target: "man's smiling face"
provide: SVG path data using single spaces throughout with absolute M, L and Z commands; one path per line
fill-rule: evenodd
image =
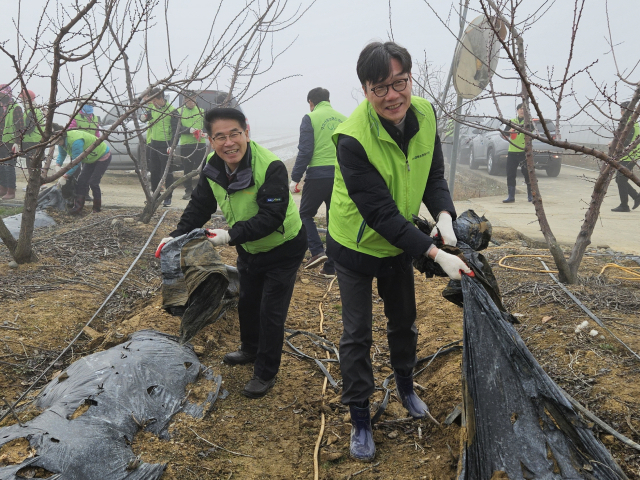
M 377 114 L 395 125 L 402 121 L 411 104 L 412 81 L 410 72 L 402 72 L 402 64 L 396 59 L 391 57 L 390 64 L 390 68 L 391 72 L 389 77 L 381 82 L 373 84 L 369 82 L 363 87 L 366 98 L 370 102 Z M 402 91 L 398 92 L 390 85 L 400 80 L 407 80 L 406 86 Z M 378 87 L 388 85 L 388 91 L 384 96 L 380 97 L 376 95 L 372 89 Z
M 243 131 L 241 126 L 238 121 L 230 119 L 218 119 L 211 124 L 211 129 L 210 142 L 216 153 L 229 167 L 231 170 L 235 170 L 245 154 L 248 147 L 248 131 Z

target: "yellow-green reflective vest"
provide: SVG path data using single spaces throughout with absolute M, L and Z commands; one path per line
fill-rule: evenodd
M 525 134 L 514 131 L 509 133 L 509 139 L 510 141 L 508 149 L 509 152 L 520 152 L 524 151 L 525 143 Z M 512 123 L 524 126 L 524 119 L 520 119 L 517 117 L 511 120 Z
M 323 100 L 315 106 L 313 111 L 308 114 L 314 131 L 314 148 L 312 158 L 308 166 L 311 167 L 335 165 L 336 159 L 336 150 L 335 145 L 332 140 L 332 136 L 337 126 L 346 120 L 346 117 L 332 108 L 329 102 Z
M 245 189 L 229 194 L 222 186 L 210 179 L 207 179 L 212 189 L 217 202 L 221 209 L 229 226 L 232 227 L 237 221 L 246 221 L 255 216 L 259 210 L 257 202 L 257 192 L 264 183 L 267 169 L 272 162 L 281 161 L 275 154 L 251 141 L 249 145 L 251 149 L 251 165 L 254 185 Z M 300 230 L 302 224 L 297 207 L 291 193 L 287 190 L 286 194 L 289 198 L 288 206 L 285 219 L 282 225 L 272 233 L 260 239 L 242 244 L 243 248 L 250 253 L 266 252 L 296 237 Z M 213 151 L 208 157 L 207 162 L 214 155 Z
M 67 131 L 65 141 L 63 147 L 64 149 L 71 158 L 72 154 L 72 146 L 75 141 L 80 140 L 84 140 L 84 146 L 83 151 L 87 150 L 90 146 L 98 140 L 94 134 L 75 129 Z M 88 164 L 96 162 L 100 158 L 107 152 L 108 147 L 106 142 L 103 142 L 93 150 L 82 162 Z
M 366 100 L 361 103 L 347 120 L 338 127 L 332 137 L 336 144 L 340 134 L 348 135 L 356 139 L 363 147 L 371 164 L 376 168 L 384 180 L 401 214 L 409 221 L 419 212 L 431 167 L 436 135 L 436 121 L 432 106 L 428 101 L 420 97 L 412 96 L 410 109 L 415 113 L 419 126 L 419 132 L 409 141 L 407 157 L 387 132 L 370 103 Z M 401 254 L 402 250 L 394 246 L 366 224 L 348 193 L 340 168 L 336 162 L 334 183 L 330 211 L 329 233 L 337 242 L 346 247 L 378 258 L 391 257 Z
M 152 105 L 149 109 L 151 116 L 148 123 L 150 126 L 147 135 L 148 141 L 163 141 L 170 144 L 173 140 L 171 137 L 171 113 L 176 109 L 166 101 L 164 106 L 159 108 Z
M 88 119 L 85 115 L 79 114 L 73 119 L 76 121 L 77 129 L 90 133 L 92 133 L 95 137 L 95 134 L 98 129 L 100 119 L 94 113 L 91 119 Z
M 638 145 L 626 156 L 619 161 L 638 161 L 640 158 L 640 145 Z M 633 124 L 634 130 L 633 136 L 631 142 L 632 144 L 637 138 L 640 134 L 640 127 L 638 123 Z
M 12 144 L 17 142 L 17 140 L 14 129 L 14 121 L 13 116 L 16 105 L 12 103 L 7 108 L 4 118 L 4 126 L 2 138 L 2 142 L 7 145 L 10 150 L 11 148 Z
M 196 105 L 193 109 L 188 109 L 184 105 L 179 111 L 181 118 L 181 123 L 183 127 L 192 128 L 199 130 L 203 130 L 204 116 L 204 111 Z M 201 137 L 199 141 L 196 140 L 193 134 L 189 133 L 185 133 L 180 136 L 180 144 L 183 145 L 187 144 L 204 143 L 205 139 Z
M 41 141 L 42 135 L 40 134 L 37 126 L 34 126 L 34 130 L 30 133 L 24 136 L 22 141 L 29 143 L 37 143 Z M 44 116 L 40 109 L 34 107 L 35 115 L 37 122 L 41 128 L 44 128 Z M 27 126 L 28 122 L 29 113 L 25 112 L 23 117 L 25 127 Z

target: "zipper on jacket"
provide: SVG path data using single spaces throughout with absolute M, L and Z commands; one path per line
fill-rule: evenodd
M 367 221 L 363 220 L 360 227 L 358 232 L 356 242 L 358 246 L 360 242 L 364 233 L 366 226 L 366 222 Z
M 407 157 L 406 162 L 407 171 L 411 172 L 410 171 L 410 167 L 409 162 Z

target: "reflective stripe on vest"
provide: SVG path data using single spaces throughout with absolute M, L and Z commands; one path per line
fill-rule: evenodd
M 246 221 L 255 216 L 259 210 L 257 202 L 257 192 L 264 183 L 267 169 L 272 162 L 280 160 L 275 154 L 251 141 L 249 147 L 251 151 L 251 165 L 254 185 L 245 189 L 229 194 L 222 186 L 210 179 L 207 179 L 211 187 L 217 202 L 221 209 L 229 226 L 232 227 L 237 221 Z M 250 253 L 266 252 L 296 237 L 302 225 L 298 210 L 292 195 L 287 188 L 285 195 L 288 195 L 288 206 L 283 224 L 275 231 L 263 238 L 242 244 L 243 248 Z M 207 157 L 207 163 L 214 154 L 213 152 Z M 272 199 L 277 202 L 283 199 Z
M 38 130 L 37 126 L 34 126 L 34 130 L 30 133 L 24 136 L 22 141 L 29 143 L 37 143 L 41 141 L 42 137 Z M 39 108 L 34 108 L 37 121 L 41 128 L 44 128 L 44 116 Z M 25 112 L 24 117 L 24 124 L 26 128 L 28 122 L 28 118 L 29 114 Z
M 510 141 L 508 149 L 509 152 L 520 152 L 524 151 L 525 143 L 525 136 L 523 133 L 519 133 L 515 131 L 511 131 L 509 137 L 509 141 Z M 524 119 L 515 118 L 510 120 L 512 123 L 524 126 Z
M 159 108 L 154 106 L 150 107 L 149 110 L 151 114 L 151 118 L 148 124 L 150 125 L 147 134 L 149 141 L 164 141 L 170 143 L 172 142 L 171 133 L 171 113 L 176 109 L 167 102 L 164 106 Z
M 181 118 L 181 126 L 189 128 L 193 128 L 197 130 L 202 130 L 204 121 L 204 111 L 195 105 L 193 109 L 187 109 L 184 105 L 179 111 Z M 183 145 L 187 144 L 204 143 L 205 139 L 201 137 L 199 141 L 196 140 L 193 134 L 189 133 L 185 133 L 180 136 L 180 144 Z
M 345 121 L 346 117 L 332 108 L 328 101 L 318 102 L 314 109 L 309 115 L 314 132 L 314 146 L 313 155 L 308 167 L 335 165 L 336 159 L 336 149 L 331 137 L 338 125 Z
M 371 104 L 366 100 L 359 105 L 349 118 L 336 129 L 333 139 L 336 144 L 340 133 L 356 138 L 363 147 L 371 164 L 376 168 L 384 180 L 402 216 L 410 222 L 419 211 L 430 171 L 435 144 L 436 122 L 432 106 L 426 99 L 413 96 L 410 109 L 415 113 L 419 126 L 419 130 L 409 143 L 407 157 L 384 128 Z M 380 258 L 397 256 L 403 251 L 394 246 L 367 225 L 348 193 L 340 168 L 336 168 L 330 211 L 329 231 L 332 238 L 347 248 Z
M 72 152 L 72 146 L 75 141 L 80 140 L 84 141 L 83 151 L 87 150 L 91 145 L 97 141 L 96 135 L 76 129 L 67 131 L 65 142 L 63 148 L 71 158 Z M 103 142 L 95 148 L 82 162 L 88 164 L 93 163 L 106 154 L 108 150 L 107 142 Z

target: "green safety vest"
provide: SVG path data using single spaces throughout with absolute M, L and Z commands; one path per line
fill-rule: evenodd
M 312 158 L 308 166 L 311 167 L 335 165 L 336 159 L 336 148 L 331 138 L 337 126 L 346 120 L 346 117 L 333 109 L 328 101 L 322 101 L 315 106 L 313 111 L 308 114 L 314 131 L 314 148 Z
M 179 112 L 181 117 L 181 123 L 183 127 L 192 128 L 199 130 L 203 130 L 204 118 L 204 111 L 196 105 L 193 109 L 187 109 L 186 106 L 181 107 Z M 204 143 L 205 139 L 201 137 L 199 141 L 196 140 L 193 134 L 189 133 L 185 133 L 180 136 L 180 144 L 182 145 L 189 144 Z
M 84 131 L 74 129 L 66 131 L 66 136 L 63 148 L 71 158 L 72 152 L 72 146 L 75 141 L 80 140 L 84 140 L 84 147 L 83 151 L 89 148 L 94 143 L 98 140 L 95 135 Z M 108 147 L 106 142 L 103 142 L 92 151 L 82 162 L 88 164 L 93 163 L 106 154 Z
M 346 121 L 337 128 L 333 136 L 335 144 L 340 134 L 348 135 L 356 139 L 363 147 L 371 164 L 376 168 L 384 180 L 402 216 L 409 221 L 419 212 L 431 167 L 436 135 L 436 120 L 431 103 L 420 97 L 412 96 L 410 109 L 416 114 L 419 125 L 419 132 L 409 141 L 407 157 L 381 124 L 376 112 L 367 100 L 363 101 Z M 393 245 L 366 224 L 348 193 L 340 168 L 336 167 L 330 210 L 329 232 L 332 238 L 345 247 L 379 258 L 396 256 L 404 252 Z
M 237 221 L 246 221 L 255 216 L 260 209 L 257 203 L 257 192 L 264 183 L 267 169 L 270 164 L 275 161 L 281 161 L 275 154 L 251 141 L 249 145 L 251 149 L 251 165 L 254 184 L 247 188 L 230 194 L 221 186 L 213 180 L 208 179 L 209 184 L 229 226 L 232 227 Z M 260 239 L 242 244 L 243 248 L 248 252 L 253 254 L 261 252 L 266 252 L 296 237 L 301 228 L 302 224 L 298 210 L 291 193 L 287 190 L 289 201 L 285 219 L 282 225 L 272 233 Z M 207 162 L 214 155 L 213 151 L 208 157 Z
M 32 132 L 24 136 L 22 141 L 28 143 L 37 143 L 41 141 L 42 137 L 36 125 Z M 44 128 L 44 116 L 40 109 L 34 107 L 35 115 L 37 122 L 41 128 Z M 24 118 L 24 123 L 26 128 L 29 114 L 25 111 L 23 118 Z
M 17 104 L 12 104 L 7 107 L 4 119 L 4 128 L 2 138 L 2 142 L 8 145 L 9 149 L 11 149 L 11 144 L 15 143 L 17 140 L 15 136 L 13 116 L 14 110 Z
M 74 119 L 77 125 L 77 129 L 90 133 L 95 134 L 98 128 L 100 119 L 94 114 L 90 120 L 85 116 L 79 113 Z
M 520 152 L 524 151 L 525 145 L 525 134 L 516 132 L 511 132 L 509 135 L 509 139 L 510 141 L 508 149 L 509 152 Z M 524 126 L 524 119 L 515 118 L 510 120 L 512 123 Z
M 640 159 L 640 145 L 638 145 L 626 156 L 619 161 L 636 161 Z M 634 133 L 632 138 L 631 143 L 636 140 L 636 139 L 640 133 L 640 127 L 638 123 L 633 124 L 634 129 Z
M 170 144 L 173 140 L 171 137 L 171 114 L 175 109 L 175 108 L 166 101 L 165 106 L 158 108 L 154 106 L 148 107 L 151 114 L 151 119 L 147 122 L 150 126 L 147 133 L 148 143 L 151 141 L 163 141 Z

